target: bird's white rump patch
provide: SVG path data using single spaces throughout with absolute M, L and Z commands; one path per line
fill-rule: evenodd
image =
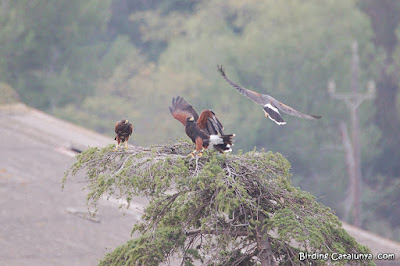
M 269 104 L 265 104 L 263 110 L 265 114 L 265 116 L 269 118 L 271 120 L 275 122 L 276 124 L 280 125 L 284 125 L 287 123 L 281 118 L 280 113 L 278 109 L 272 105 L 268 103 Z
M 266 107 L 274 111 L 279 114 L 280 114 L 278 109 L 270 104 L 268 103 L 269 104 L 265 104 L 264 107 Z
M 210 144 L 214 145 L 223 144 L 223 140 L 220 136 L 216 135 L 210 135 Z

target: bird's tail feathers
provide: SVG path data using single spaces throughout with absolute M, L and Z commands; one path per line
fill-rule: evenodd
M 211 135 L 210 137 L 210 141 L 214 148 L 220 152 L 222 153 L 224 152 L 228 152 L 232 151 L 231 146 L 233 146 L 233 140 L 236 134 L 230 134 L 228 135 L 220 135 L 222 136 L 215 135 Z
M 223 139 L 223 143 L 226 144 L 233 145 L 233 140 L 236 134 L 231 134 L 229 135 L 223 135 L 219 136 Z
M 269 119 L 273 121 L 277 124 L 279 125 L 283 125 L 287 123 L 282 119 L 282 118 L 280 114 L 278 109 L 272 105 L 271 104 L 268 104 L 264 105 L 263 109 L 265 113 L 265 116 L 269 118 Z

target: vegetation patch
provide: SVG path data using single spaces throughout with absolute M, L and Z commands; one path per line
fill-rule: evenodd
M 371 253 L 367 248 L 358 244 L 341 226 L 340 222 L 330 209 L 317 202 L 312 195 L 292 186 L 290 179 L 290 164 L 281 154 L 255 150 L 246 153 L 230 154 L 219 154 L 213 151 L 207 151 L 201 158 L 193 159 L 187 156 L 193 150 L 193 144 L 185 141 L 172 144 L 152 146 L 148 148 L 132 147 L 127 151 L 113 152 L 113 145 L 101 149 L 94 147 L 85 151 L 77 157 L 77 161 L 66 173 L 63 180 L 63 186 L 70 175 L 74 175 L 79 171 L 86 171 L 86 176 L 88 195 L 87 204 L 97 206 L 98 200 L 104 195 L 125 199 L 129 204 L 134 196 L 145 196 L 151 201 L 144 211 L 141 221 L 134 225 L 133 232 L 138 232 L 140 237 L 129 241 L 105 256 L 99 265 L 157 265 L 162 262 L 167 263 L 171 259 L 180 260 L 183 265 L 193 265 L 196 261 L 209 265 L 253 265 L 258 263 L 262 265 L 325 264 L 330 261 L 309 259 L 299 260 L 299 252 L 316 253 Z M 360 263 L 369 264 L 374 262 L 362 261 Z M 349 261 L 338 262 L 343 264 Z

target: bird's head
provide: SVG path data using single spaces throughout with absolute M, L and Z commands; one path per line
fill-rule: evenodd
M 194 122 L 195 120 L 193 116 L 188 116 L 190 117 L 187 117 L 186 121 L 187 119 L 187 122 Z

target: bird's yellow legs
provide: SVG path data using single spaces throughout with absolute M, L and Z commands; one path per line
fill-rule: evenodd
M 201 157 L 205 149 L 203 146 L 202 149 L 198 154 L 199 157 Z
M 117 151 L 119 146 L 119 145 L 118 143 L 113 151 Z
M 189 156 L 191 156 L 193 158 L 197 157 L 195 156 L 201 157 L 205 149 L 203 146 L 201 151 L 199 151 L 195 150 L 188 155 Z
M 125 151 L 129 150 L 128 149 L 128 142 L 126 141 L 124 141 L 125 145 Z M 115 151 L 117 151 L 120 145 L 121 144 L 117 144 L 114 150 Z

